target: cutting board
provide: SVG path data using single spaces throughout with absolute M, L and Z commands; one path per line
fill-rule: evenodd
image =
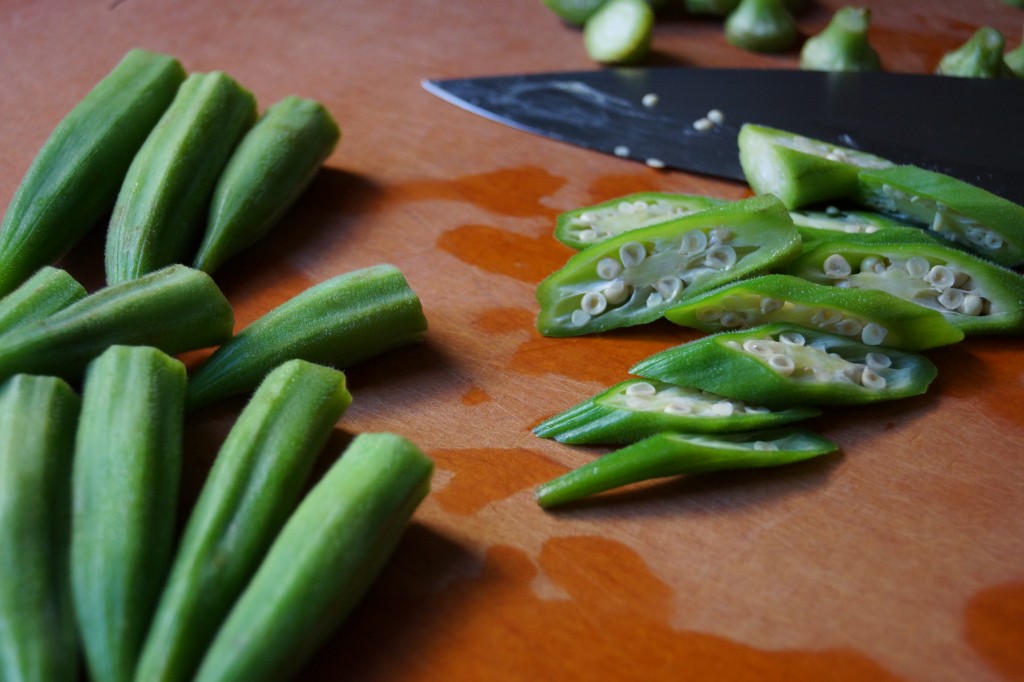
M 130 47 L 174 53 L 190 71 L 225 70 L 253 91 L 263 108 L 291 93 L 319 99 L 340 119 L 344 140 L 310 188 L 269 238 L 225 267 L 217 278 L 235 308 L 238 329 L 303 289 L 334 275 L 385 261 L 399 265 L 422 300 L 431 327 L 425 343 L 386 354 L 347 371 L 355 400 L 319 461 L 322 472 L 356 433 L 391 430 L 416 441 L 438 465 L 433 489 L 374 588 L 301 673 L 302 680 L 939 680 L 1024 680 L 1024 423 L 1021 406 L 1024 360 L 1019 338 L 976 338 L 930 353 L 940 375 L 926 396 L 873 407 L 833 409 L 807 425 L 841 444 L 840 453 L 786 468 L 657 481 L 555 512 L 543 512 L 531 499 L 534 485 L 598 457 L 605 449 L 562 446 L 530 435 L 535 423 L 626 377 L 633 362 L 698 334 L 662 323 L 579 339 L 545 339 L 534 330 L 534 286 L 571 255 L 550 236 L 558 212 L 643 190 L 700 193 L 732 199 L 750 194 L 745 185 L 651 168 L 541 139 L 474 117 L 425 93 L 420 79 L 591 67 L 577 30 L 563 24 L 538 1 L 376 0 L 265 2 L 180 0 L 6 0 L 0 8 L 0 145 L 0 200 L 5 207 L 26 168 L 54 125 Z M 1020 39 L 1024 12 L 994 0 L 874 0 L 871 37 L 889 71 L 926 72 L 983 24 L 999 28 L 1014 47 Z M 653 63 L 707 66 L 796 66 L 795 54 L 756 56 L 727 45 L 719 21 L 675 15 L 655 27 Z M 241 401 L 211 408 L 189 418 L 182 508 L 191 505 L 220 443 L 241 406 Z M 97 232 L 62 262 L 91 288 L 100 286 L 102 235 Z M 799 19 L 805 36 L 822 29 L 840 0 L 820 0 Z

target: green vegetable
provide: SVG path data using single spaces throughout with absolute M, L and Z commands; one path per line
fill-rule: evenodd
M 868 41 L 868 31 L 870 20 L 870 8 L 843 7 L 836 12 L 830 22 L 822 32 L 809 38 L 801 48 L 800 63 L 802 69 L 839 72 L 860 71 L 881 71 L 881 64 L 878 54 Z
M 217 344 L 230 336 L 233 326 L 233 314 L 229 303 L 208 275 L 184 266 L 171 266 L 136 280 L 104 288 L 45 318 L 30 322 L 3 335 L 0 345 L 0 379 L 18 373 L 55 374 L 71 380 L 77 379 L 90 361 L 112 345 L 150 345 L 172 354 Z
M 790 275 L 774 274 L 736 282 L 706 293 L 683 305 L 666 311 L 665 317 L 675 323 L 709 332 L 752 327 L 768 323 L 785 322 L 858 339 L 866 345 L 881 345 L 910 350 L 920 350 L 959 342 L 965 335 L 939 312 L 899 298 L 887 292 L 868 289 L 843 288 L 818 284 Z
M 420 301 L 399 269 L 391 265 L 378 265 L 333 278 L 307 290 L 267 313 L 225 343 L 198 368 L 189 381 L 188 405 L 191 410 L 255 388 L 270 370 L 287 360 L 295 358 L 345 368 L 391 349 L 421 340 L 427 328 Z
M 543 4 L 565 21 L 573 25 L 582 26 L 590 16 L 592 16 L 607 0 L 542 0 Z
M 892 167 L 892 163 L 878 156 L 777 129 L 751 124 L 743 124 L 738 137 L 740 162 L 748 184 L 757 194 L 774 194 L 790 209 L 854 195 L 858 187 L 858 172 L 863 169 L 878 169 Z
M 1024 207 L 970 184 L 946 175 L 911 166 L 899 166 L 886 169 L 866 170 L 858 174 L 859 183 L 855 198 L 859 202 L 880 212 L 927 227 L 933 233 L 1002 265 L 1013 266 L 1024 263 Z
M 584 46 L 591 59 L 603 64 L 633 64 L 643 59 L 649 52 L 652 38 L 654 14 L 649 4 L 643 0 L 608 0 L 587 19 L 584 26 Z
M 741 0 L 738 6 L 728 16 L 725 22 L 725 35 L 728 42 L 741 49 L 757 52 L 781 52 L 789 49 L 795 45 L 799 37 L 797 26 L 793 16 L 781 0 Z
M 684 0 L 684 4 L 686 11 L 693 14 L 710 15 L 714 16 L 725 17 L 735 9 L 739 3 L 739 0 Z
M 80 401 L 67 384 L 58 378 L 17 375 L 0 385 L 0 562 L 0 678 L 6 681 L 43 682 L 71 681 L 77 678 L 78 659 L 68 560 L 71 509 L 70 498 L 72 455 Z
M 595 494 L 641 481 L 685 474 L 697 474 L 724 470 L 778 466 L 808 459 L 835 451 L 837 444 L 810 432 L 791 429 L 761 432 L 707 435 L 665 433 L 659 434 L 603 456 L 586 465 L 541 485 L 535 490 L 535 497 L 542 507 L 549 508 L 571 502 Z
M 0 296 L 7 294 L 42 266 L 52 263 L 76 243 L 111 210 L 123 178 L 134 156 L 173 98 L 186 73 L 173 57 L 140 50 L 130 50 L 114 69 L 89 92 L 58 124 L 32 163 L 11 201 L 0 228 Z
M 340 130 L 328 111 L 317 102 L 296 97 L 287 97 L 268 109 L 258 123 L 248 132 L 232 155 L 217 184 L 210 209 L 209 222 L 193 266 L 211 273 L 235 253 L 255 243 L 267 233 L 309 184 L 340 138 Z
M 137 660 L 171 560 L 182 453 L 183 405 L 186 377 L 183 364 L 151 347 L 113 346 L 90 364 L 84 383 L 81 415 L 77 435 L 73 476 L 73 507 L 71 553 L 71 576 L 76 615 L 91 678 L 108 682 L 132 681 Z
M 541 282 L 535 293 L 541 308 L 536 327 L 546 336 L 573 336 L 650 322 L 660 317 L 665 310 L 722 283 L 762 272 L 785 263 L 800 251 L 800 240 L 787 212 L 775 197 L 763 196 L 735 202 L 663 223 L 635 230 L 604 241 L 573 256 L 564 267 Z
M 966 334 L 1024 333 L 1024 276 L 972 255 L 941 244 L 862 242 L 851 237 L 839 242 L 828 242 L 817 245 L 786 266 L 787 272 L 817 283 L 850 288 L 882 290 L 919 305 L 937 310 Z
M 221 449 L 188 522 L 136 671 L 136 679 L 156 682 L 191 681 L 209 643 L 299 499 L 306 477 L 332 429 L 352 401 L 342 372 L 295 359 L 279 366 L 263 381 L 239 417 Z
M 878 346 L 867 345 L 846 337 L 785 323 L 777 323 L 739 332 L 723 332 L 672 348 L 649 357 L 633 367 L 629 373 L 647 378 L 696 387 L 728 397 L 773 407 L 786 407 L 794 405 L 850 405 L 896 399 L 924 393 L 937 372 L 935 366 L 922 355 Z
M 781 425 L 821 414 L 816 408 L 793 407 L 775 411 L 757 405 L 749 405 L 700 390 L 653 380 L 633 379 L 618 384 L 546 420 L 532 430 L 535 435 L 573 444 L 613 443 L 622 444 L 634 442 L 646 437 L 665 432 L 694 433 L 714 433 L 743 431 Z
M 1004 54 L 1004 62 L 1010 71 L 1019 78 L 1024 78 L 1024 38 L 1022 38 L 1022 42 L 1015 48 L 1009 51 Z M 1024 0 L 1020 0 L 1022 4 L 1018 6 L 1024 7 Z
M 44 318 L 65 308 L 88 295 L 85 288 L 70 275 L 66 271 L 48 266 L 45 266 L 16 289 L 0 300 L 0 335 L 4 334 L 24 325 Z
M 823 241 L 841 240 L 846 235 L 852 235 L 857 238 L 872 238 L 884 241 L 908 242 L 912 241 L 933 242 L 937 240 L 926 231 L 902 221 L 875 212 L 858 210 L 843 211 L 829 206 L 825 211 L 813 210 L 795 210 L 790 212 L 790 216 L 797 228 L 806 250 Z
M 990 27 L 981 27 L 963 45 L 943 55 L 936 68 L 936 74 L 959 77 L 982 78 L 1015 77 L 1015 75 L 1006 64 L 1003 57 L 1005 39 L 999 31 Z
M 105 263 L 107 282 L 113 284 L 131 280 L 171 264 L 192 262 L 217 180 L 236 145 L 255 120 L 256 106 L 254 97 L 224 73 L 191 74 L 181 86 L 173 102 L 137 154 L 128 170 L 114 209 L 106 240 Z
M 1024 0 L 1001 0 L 1006 4 L 1013 6 L 1013 7 L 1024 8 Z
M 646 192 L 619 197 L 612 200 L 562 213 L 558 216 L 554 235 L 557 240 L 570 247 L 579 250 L 631 230 L 659 223 L 724 204 L 724 200 L 699 195 Z
M 360 434 L 289 519 L 211 645 L 195 678 L 196 682 L 236 681 L 255 682 L 284 680 L 294 673 L 315 649 L 350 612 L 389 558 L 413 512 L 428 492 L 434 464 L 410 442 L 393 434 Z

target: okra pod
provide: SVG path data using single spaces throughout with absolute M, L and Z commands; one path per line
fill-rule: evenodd
M 584 45 L 588 56 L 595 61 L 604 64 L 626 65 L 637 63 L 646 57 L 649 52 L 653 33 L 654 13 L 649 3 L 644 0 L 608 0 L 585 20 L 583 32 Z
M 81 415 L 76 439 L 72 497 L 71 576 L 76 616 L 91 678 L 108 682 L 132 681 L 137 661 L 171 558 L 182 455 L 183 405 L 186 376 L 182 363 L 151 347 L 112 346 L 89 365 L 84 383 Z
M 64 270 L 48 266 L 44 266 L 21 285 L 0 300 L 0 335 L 37 320 L 43 319 L 85 297 L 88 293 L 83 286 Z
M 836 11 L 826 28 L 820 33 L 807 39 L 801 49 L 800 64 L 802 69 L 839 72 L 876 71 L 882 70 L 879 56 L 868 40 L 868 32 L 870 21 L 870 8 L 843 7 Z
M 942 56 L 935 70 L 936 74 L 955 77 L 988 78 L 1016 77 L 1005 63 L 1003 54 L 1005 43 L 1003 35 L 997 30 L 991 27 L 981 27 L 963 44 Z
M 789 429 L 725 434 L 696 434 L 670 433 L 656 434 L 636 443 L 604 455 L 590 463 L 543 484 L 536 489 L 535 498 L 541 507 L 550 508 L 592 495 L 642 481 L 673 476 L 729 470 L 781 466 L 834 452 L 838 448 L 834 442 L 808 431 Z
M 173 101 L 132 161 L 117 199 L 108 231 L 105 250 L 105 269 L 108 284 L 122 283 L 174 263 L 192 263 L 216 183 L 237 143 L 256 120 L 255 97 L 223 72 L 190 75 L 181 86 Z
M 937 374 L 935 366 L 924 356 L 911 352 L 864 344 L 846 337 L 784 323 L 776 323 L 745 331 L 717 333 L 658 353 L 633 366 L 629 373 L 642 377 L 695 387 L 735 399 L 772 407 L 799 405 L 851 405 L 897 399 L 922 394 Z
M 659 433 L 717 433 L 756 430 L 777 426 L 819 415 L 821 410 L 811 407 L 790 407 L 777 410 L 733 400 L 701 390 L 653 380 L 633 379 L 618 384 L 544 421 L 532 430 L 535 435 L 573 444 L 594 444 L 603 443 L 628 444 Z
M 279 682 L 290 677 L 351 611 L 389 558 L 412 514 L 429 491 L 433 463 L 416 446 L 400 436 L 385 433 L 359 435 L 303 501 L 285 525 L 208 650 L 195 678 L 196 682 L 263 681 Z
M 586 249 L 573 256 L 564 267 L 541 282 L 535 293 L 541 308 L 536 327 L 546 336 L 573 336 L 650 322 L 660 317 L 665 310 L 725 282 L 760 273 L 779 266 L 791 259 L 800 251 L 800 239 L 788 213 L 776 198 L 761 196 L 735 202 L 666 222 L 628 232 Z
M 28 323 L 4 335 L 0 348 L 0 378 L 19 373 L 54 374 L 70 380 L 77 379 L 90 361 L 112 345 L 150 345 L 172 354 L 217 344 L 230 336 L 233 325 L 233 314 L 229 303 L 210 277 L 204 273 L 179 265 L 166 268 L 135 280 L 101 289 L 48 317 Z
M 577 26 L 583 26 L 586 21 L 606 0 L 543 0 L 544 5 L 565 21 L 570 24 Z
M 114 204 L 122 181 L 136 153 L 173 99 L 186 74 L 179 62 L 169 56 L 137 49 L 129 51 L 118 65 L 85 96 L 58 124 L 33 161 L 10 203 L 0 228 L 0 296 L 10 292 L 41 266 L 50 264 L 66 252 L 107 215 Z
M 684 6 L 686 11 L 693 14 L 708 15 L 720 17 L 726 17 L 734 10 L 739 3 L 739 0 L 684 0 Z
M 799 37 L 797 25 L 790 11 L 781 0 L 741 0 L 738 5 L 727 17 L 725 23 L 725 35 L 728 43 L 745 50 L 759 52 L 781 52 L 787 50 L 795 45 Z
M 328 111 L 319 102 L 288 96 L 270 108 L 241 141 L 216 184 L 205 233 L 194 262 L 195 268 L 211 273 L 230 257 L 255 243 L 267 233 L 311 182 L 322 164 L 334 149 L 340 137 L 340 130 Z
M 72 457 L 80 400 L 65 382 L 53 377 L 17 375 L 0 385 L 0 567 L 0 679 L 11 682 L 66 682 L 77 678 L 78 655 L 70 583 L 68 553 L 71 512 L 70 502 Z
M 842 240 L 845 235 L 852 235 L 859 239 L 877 239 L 881 241 L 900 242 L 919 242 L 932 243 L 940 239 L 925 230 L 901 220 L 872 211 L 856 210 L 842 210 L 829 206 L 826 210 L 792 210 L 790 215 L 800 234 L 805 252 L 822 242 Z
M 338 276 L 313 287 L 268 312 L 222 345 L 196 371 L 189 381 L 188 408 L 193 409 L 253 389 L 270 370 L 287 360 L 296 358 L 344 369 L 388 350 L 421 340 L 427 328 L 420 301 L 399 269 L 392 265 L 382 264 Z
M 956 343 L 963 339 L 964 333 L 936 310 L 915 304 L 884 291 L 822 285 L 795 276 L 778 274 L 749 279 L 723 286 L 665 313 L 666 318 L 679 325 L 714 332 L 754 327 L 769 323 L 785 322 L 854 338 L 869 346 L 883 345 L 906 350 L 921 350 Z
M 725 200 L 697 195 L 648 192 L 628 195 L 595 205 L 580 208 L 560 214 L 557 219 L 554 235 L 557 240 L 569 247 L 580 250 L 632 230 L 660 223 L 726 203 Z

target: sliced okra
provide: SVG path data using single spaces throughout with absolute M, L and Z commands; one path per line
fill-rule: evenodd
M 1024 78 L 1024 38 L 1016 47 L 1008 51 L 1004 55 L 1004 61 L 1008 69 L 1019 78 Z M 1024 2 L 1024 0 L 1019 0 L 1020 2 Z
M 703 291 L 744 276 L 760 273 L 788 262 L 800 249 L 800 239 L 788 213 L 776 198 L 769 196 L 760 196 L 732 203 L 614 237 L 574 255 L 563 268 L 542 281 L 535 292 L 541 308 L 537 325 L 542 334 L 549 336 L 574 336 L 645 323 L 659 318 L 664 311 Z
M 732 398 L 773 407 L 796 405 L 849 405 L 890 400 L 924 393 L 937 372 L 935 366 L 921 354 L 865 344 L 847 337 L 784 323 L 777 323 L 743 331 L 718 333 L 655 354 L 630 369 L 631 374 L 676 384 L 692 386 Z
M 786 322 L 857 339 L 869 346 L 883 345 L 908 350 L 920 350 L 956 343 L 963 339 L 964 333 L 936 310 L 925 308 L 883 291 L 833 287 L 815 283 L 793 275 L 773 274 L 732 283 L 701 295 L 689 302 L 667 311 L 664 317 L 677 324 L 710 332 L 749 328 L 775 322 Z
M 1024 263 L 1024 207 L 970 184 L 946 175 L 911 166 L 901 166 L 860 172 L 856 200 L 873 209 L 920 225 L 937 235 L 1002 265 L 1012 267 Z
M 850 196 L 856 191 L 858 184 L 857 174 L 859 170 L 887 168 L 893 165 L 890 161 L 868 153 L 781 130 L 747 123 L 742 126 L 738 138 L 740 163 L 748 183 L 757 194 L 775 194 L 789 209 Z
M 1003 55 L 1005 39 L 999 31 L 991 27 L 981 27 L 964 43 L 941 57 L 935 71 L 939 75 L 974 78 L 993 78 L 1016 77 L 1005 63 Z
M 726 40 L 731 44 L 745 50 L 757 52 L 779 52 L 787 50 L 795 44 L 799 38 L 798 27 L 790 11 L 782 0 L 740 0 L 739 4 L 727 17 L 724 27 Z
M 793 429 L 707 435 L 703 434 L 665 433 L 654 435 L 626 447 L 607 454 L 590 463 L 539 486 L 535 491 L 535 498 L 541 507 L 548 508 L 574 501 L 592 495 L 642 481 L 673 476 L 729 470 L 772 467 L 793 463 L 837 451 L 836 443 L 809 431 Z
M 670 220 L 726 203 L 725 200 L 697 195 L 650 192 L 632 194 L 594 205 L 584 207 L 563 213 L 558 217 L 554 235 L 557 240 L 569 247 L 580 250 L 632 230 Z
M 653 34 L 654 12 L 646 0 L 608 0 L 585 20 L 583 30 L 584 46 L 589 57 L 598 63 L 623 65 L 636 63 L 644 58 L 649 52 Z
M 65 308 L 88 295 L 86 289 L 66 271 L 49 266 L 44 266 L 15 290 L 0 299 L 0 335 L 23 325 L 44 318 Z
M 841 7 L 834 15 L 824 30 L 806 40 L 800 52 L 800 64 L 802 69 L 840 72 L 861 71 L 878 71 L 882 69 L 878 52 L 868 42 L 868 32 L 870 21 L 870 8 Z
M 841 240 L 845 235 L 853 235 L 858 238 L 864 238 L 870 235 L 871 239 L 894 242 L 903 242 L 914 241 L 927 242 L 937 240 L 929 232 L 902 220 L 873 211 L 859 210 L 842 210 L 832 205 L 824 210 L 794 210 L 789 213 L 801 236 L 805 251 L 821 242 Z
M 719 433 L 762 429 L 785 424 L 819 415 L 821 410 L 810 407 L 794 407 L 777 410 L 726 398 L 698 389 L 675 385 L 655 380 L 632 379 L 620 383 L 546 420 L 533 429 L 534 435 L 572 444 L 631 443 L 658 433 Z
M 1024 276 L 966 252 L 941 244 L 911 243 L 907 244 L 859 243 L 852 238 L 840 242 L 824 242 L 806 252 L 787 267 L 789 273 L 817 283 L 846 288 L 881 290 L 916 304 L 937 310 L 966 334 L 1024 333 Z

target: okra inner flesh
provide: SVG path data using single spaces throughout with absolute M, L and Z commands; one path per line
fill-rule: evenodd
M 595 244 L 628 231 L 688 215 L 712 206 L 721 202 L 707 197 L 643 195 L 629 195 L 620 199 L 566 214 L 562 218 L 558 235 L 565 241 L 580 246 Z
M 602 397 L 601 402 L 609 406 L 633 411 L 661 413 L 672 415 L 686 415 L 716 417 L 725 417 L 737 414 L 769 414 L 771 410 L 763 407 L 748 405 L 743 402 L 714 395 L 698 389 L 651 381 L 627 382 L 621 389 Z

